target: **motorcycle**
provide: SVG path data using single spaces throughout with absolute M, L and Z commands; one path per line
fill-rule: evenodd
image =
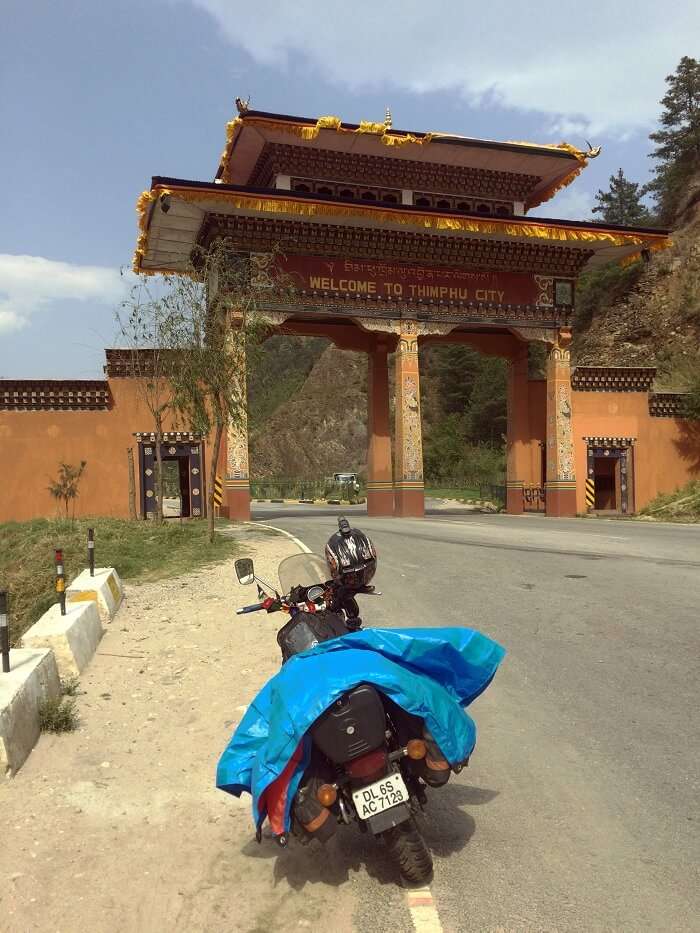
M 450 765 L 422 718 L 407 711 L 369 681 L 344 692 L 310 725 L 311 755 L 293 799 L 291 810 L 291 833 L 304 845 L 318 838 L 323 844 L 331 838 L 339 825 L 355 823 L 361 832 L 370 833 L 383 841 L 405 880 L 414 883 L 425 882 L 432 875 L 432 857 L 415 817 L 427 804 L 426 787 L 444 787 L 452 772 L 458 773 L 469 759 Z M 257 583 L 259 602 L 237 610 L 237 614 L 282 612 L 290 617 L 276 634 L 284 666 L 301 653 L 310 651 L 324 642 L 363 629 L 356 595 L 380 596 L 371 586 L 351 590 L 327 578 L 328 570 L 325 560 L 313 554 L 298 554 L 282 560 L 278 572 L 283 595 L 256 575 L 252 559 L 244 558 L 235 561 L 236 574 L 241 585 Z M 287 846 L 290 836 L 284 832 L 277 836 L 278 845 Z

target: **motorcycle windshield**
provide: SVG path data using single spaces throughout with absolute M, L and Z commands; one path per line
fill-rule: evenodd
M 317 555 L 307 553 L 294 555 L 283 560 L 279 565 L 278 572 L 282 592 L 286 594 L 295 586 L 308 587 L 317 584 L 323 584 L 329 579 L 329 573 L 325 560 Z

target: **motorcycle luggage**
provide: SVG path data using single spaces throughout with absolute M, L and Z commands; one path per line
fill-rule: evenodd
M 303 611 L 296 612 L 283 628 L 278 632 L 277 640 L 282 652 L 284 662 L 294 655 L 309 649 L 322 642 L 347 634 L 348 630 L 340 616 L 328 610 L 320 610 L 314 613 Z
M 424 725 L 423 732 L 423 737 L 426 743 L 427 751 L 426 757 L 417 763 L 420 767 L 420 775 L 427 784 L 433 787 L 440 787 L 448 782 L 451 772 L 450 766 L 429 730 Z
M 320 786 L 324 782 L 322 777 L 315 775 L 310 775 L 304 779 L 295 797 L 293 804 L 293 814 L 294 818 L 293 829 L 300 837 L 303 842 L 309 842 L 313 837 L 324 843 L 333 836 L 337 828 L 337 822 L 331 811 L 319 802 L 316 795 Z
M 361 684 L 339 698 L 316 722 L 311 730 L 314 743 L 330 760 L 338 764 L 342 764 L 367 753 L 383 745 L 385 740 L 386 718 L 381 698 L 375 688 L 368 684 Z

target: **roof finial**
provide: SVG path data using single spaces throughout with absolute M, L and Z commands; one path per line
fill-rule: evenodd
M 602 146 L 593 147 L 590 142 L 586 139 L 586 143 L 588 147 L 588 150 L 585 154 L 586 158 L 590 159 L 594 159 L 600 154 L 602 150 Z
M 241 97 L 236 97 L 235 102 L 239 115 L 245 114 L 249 110 L 250 98 L 250 94 L 247 99 L 243 100 Z
M 385 117 L 384 124 L 387 129 L 392 128 L 392 116 L 389 107 L 387 107 L 385 113 Z

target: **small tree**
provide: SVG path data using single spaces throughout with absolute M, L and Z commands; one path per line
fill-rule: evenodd
M 78 497 L 80 480 L 86 466 L 86 461 L 82 460 L 78 467 L 62 462 L 59 466 L 58 479 L 49 482 L 48 490 L 52 497 L 58 501 L 63 501 L 66 519 L 68 519 L 69 506 L 72 502 L 72 520 L 75 516 L 75 501 Z
M 660 118 L 661 127 L 649 136 L 657 146 L 650 155 L 658 162 L 654 170 L 655 177 L 647 187 L 653 194 L 665 222 L 672 222 L 685 185 L 693 173 L 700 169 L 700 61 L 685 55 L 680 61 L 675 72 L 665 78 L 669 89 L 661 101 L 662 111 Z
M 147 276 L 141 276 L 130 292 L 129 298 L 123 302 L 117 314 L 117 321 L 122 337 L 128 347 L 128 369 L 130 377 L 134 380 L 140 397 L 151 416 L 151 429 L 155 439 L 154 483 L 156 500 L 155 521 L 159 524 L 163 522 L 163 473 L 162 448 L 164 423 L 167 415 L 174 407 L 174 396 L 170 376 L 173 363 L 173 354 L 171 348 L 173 324 L 165 298 L 160 289 L 160 281 L 153 286 Z
M 261 312 L 263 308 L 283 304 L 291 299 L 292 289 L 283 275 L 276 271 L 275 252 L 253 256 L 236 252 L 229 240 L 224 239 L 195 252 L 186 275 L 165 276 L 165 294 L 162 300 L 172 352 L 169 376 L 172 385 L 174 406 L 194 430 L 206 436 L 213 432 L 213 448 L 209 463 L 208 494 L 208 525 L 210 541 L 214 539 L 214 485 L 223 435 L 229 426 L 242 431 L 247 427 L 247 397 L 246 374 L 254 361 L 269 326 Z
M 606 191 L 599 189 L 596 195 L 597 205 L 592 209 L 593 213 L 601 214 L 602 220 L 608 223 L 626 225 L 638 225 L 649 222 L 650 218 L 649 212 L 642 202 L 643 190 L 639 184 L 628 180 L 625 176 L 622 168 L 619 168 L 618 173 L 610 176 L 610 188 Z

